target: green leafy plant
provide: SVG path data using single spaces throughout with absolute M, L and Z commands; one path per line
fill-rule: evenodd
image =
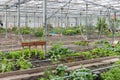
M 64 31 L 63 34 L 66 35 L 74 35 L 78 33 L 76 31 L 71 29 L 68 29 Z
M 21 34 L 30 34 L 32 30 L 30 27 L 23 27 L 19 28 L 21 29 Z M 14 27 L 13 28 L 12 30 L 17 34 L 18 34 L 18 28 Z
M 12 27 L 12 31 L 15 32 L 17 30 L 17 26 L 13 26 L 15 27 Z
M 78 45 L 84 46 L 88 46 L 89 44 L 89 42 L 85 41 L 81 41 L 79 42 L 73 42 L 73 44 Z
M 4 59 L 0 61 L 1 64 L 0 65 L 1 72 L 8 72 L 13 70 L 14 66 L 14 65 L 13 61 L 8 61 L 5 57 Z
M 37 80 L 50 80 L 50 79 L 54 77 L 52 76 L 55 76 L 52 70 L 48 68 L 48 69 L 45 70 L 44 73 L 43 77 L 42 77 Z
M 1 27 L 0 28 L 0 33 L 6 32 L 5 31 L 5 29 Z
M 9 72 L 13 70 L 14 69 L 14 65 L 13 61 L 9 61 L 7 64 L 7 66 L 6 71 Z
M 1 58 L 5 57 L 3 53 L 0 51 L 0 58 Z
M 25 59 L 29 59 L 35 57 L 37 59 L 44 59 L 44 52 L 42 50 L 30 49 L 32 50 L 26 49 L 23 50 L 25 51 L 19 50 L 17 51 L 7 52 L 6 55 L 3 55 L 2 51 L 0 55 L 1 56 L 3 56 L 0 58 L 5 57 L 8 59 L 15 59 L 13 60 L 18 59 L 23 56 Z M 24 52 L 24 57 L 23 55 Z
M 95 44 L 106 44 L 106 45 L 110 43 L 106 40 L 98 40 L 100 41 L 96 41 Z
M 93 58 L 93 54 L 92 56 L 91 52 L 87 51 L 86 52 L 82 52 L 82 53 L 86 60 L 87 59 L 92 59 Z
M 120 64 L 120 60 L 118 61 L 117 61 L 112 65 L 119 65 Z
M 93 76 L 91 70 L 83 68 L 84 69 L 79 69 L 75 70 L 70 73 L 70 80 L 93 80 Z
M 75 70 L 70 73 L 70 80 L 93 80 L 93 76 L 91 70 L 84 68 L 83 69 L 79 69 Z
M 58 65 L 58 66 L 55 71 L 54 74 L 51 69 L 48 69 L 44 71 L 44 73 L 43 77 L 38 79 L 39 80 L 64 80 L 64 78 L 63 78 L 66 74 L 67 66 L 65 66 L 62 64 Z
M 2 72 L 5 72 L 7 67 L 7 59 L 4 58 L 1 62 L 1 68 Z
M 119 74 L 120 76 L 120 67 L 116 67 L 118 68 L 114 68 L 110 70 L 107 72 L 105 72 L 101 74 L 102 80 L 119 80 L 120 78 Z
M 116 21 L 112 18 L 108 21 L 110 21 L 110 26 L 109 24 L 110 28 L 109 26 L 109 32 L 110 30 L 109 34 L 107 34 L 108 37 L 119 36 L 120 36 L 119 27 L 120 23 L 120 20 L 118 19 L 116 19 Z
M 19 70 L 28 69 L 32 67 L 31 61 L 30 63 L 28 60 L 26 60 L 22 57 L 16 61 L 16 64 L 17 68 L 21 69 Z
M 111 69 L 106 72 L 104 72 L 101 74 L 102 80 L 119 80 L 120 78 L 119 74 L 120 76 L 120 67 L 118 66 L 119 67 L 115 67 Z M 113 66 L 116 65 L 120 65 L 120 60 L 118 61 L 116 61 L 113 65 Z
M 107 29 L 106 19 L 104 18 L 102 18 L 98 17 L 97 28 L 100 34 L 100 32 L 105 32 Z
M 44 59 L 45 58 L 44 53 L 42 50 L 31 49 L 33 50 L 30 51 L 31 57 L 34 56 L 38 57 L 40 59 Z
M 52 24 L 48 23 L 50 24 L 47 24 L 47 27 L 49 33 L 53 28 Z
M 36 28 L 34 34 L 36 37 L 42 37 L 44 32 L 43 33 L 43 29 L 41 28 Z
M 21 33 L 24 34 L 30 34 L 31 30 L 30 30 L 26 28 L 22 28 Z
M 94 76 L 91 71 L 90 69 L 83 68 L 72 71 L 68 74 L 68 72 L 66 72 L 67 68 L 67 66 L 65 66 L 61 64 L 59 65 L 58 66 L 55 71 L 54 73 L 50 70 L 51 71 L 47 70 L 44 72 L 44 77 L 37 79 L 40 80 L 94 80 Z M 66 78 L 63 78 L 67 76 L 69 76 L 69 78 L 65 79 Z
M 67 48 L 63 48 L 61 44 L 58 43 L 58 44 L 53 45 L 49 51 L 48 52 L 49 55 L 52 61 L 58 61 L 58 60 L 63 58 L 69 54 L 74 53 L 72 51 Z
M 66 74 L 67 66 L 65 66 L 62 64 L 58 65 L 58 67 L 56 69 L 56 74 L 60 76 L 65 76 Z
M 23 55 L 18 51 L 14 52 L 8 52 L 6 56 L 8 59 L 18 59 Z

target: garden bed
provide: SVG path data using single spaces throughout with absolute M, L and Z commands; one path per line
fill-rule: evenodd
M 36 76 L 43 75 L 44 70 L 49 69 L 49 68 L 54 70 L 58 65 L 58 64 L 55 65 L 43 67 L 40 67 L 26 70 L 22 71 L 24 70 L 17 71 L 9 72 L 3 74 L 2 72 L 0 75 L 0 79 L 9 79 L 7 80 L 12 79 L 16 79 L 19 80 L 17 79 L 24 80 L 21 78 L 25 78 L 25 79 L 26 80 L 30 80 L 31 77 L 31 76 L 35 76 L 36 79 Z M 105 58 L 100 58 L 88 60 L 81 61 L 69 63 L 63 64 L 66 65 L 69 67 L 68 71 L 71 70 L 72 70 L 77 69 L 81 67 L 79 64 L 83 64 L 83 66 L 87 67 L 91 67 L 96 65 L 97 67 L 98 65 L 97 63 L 104 63 L 102 64 L 98 64 L 100 65 L 107 64 L 110 64 L 116 61 L 110 61 L 112 58 L 112 60 L 115 59 L 119 59 L 116 57 L 103 57 Z M 105 64 L 104 60 L 108 60 L 108 62 L 106 63 Z M 29 79 L 26 79 L 27 78 L 30 77 Z M 36 80 L 34 78 L 31 79 Z M 92 65 L 87 65 L 90 64 Z M 78 66 L 80 67 L 77 67 Z M 74 69 L 73 68 L 74 66 Z M 22 76 L 23 75 L 25 76 Z

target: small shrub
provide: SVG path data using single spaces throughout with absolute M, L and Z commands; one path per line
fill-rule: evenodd
M 66 30 L 62 33 L 65 35 L 74 35 L 78 33 L 74 30 L 69 29 L 67 30 Z
M 49 56 L 50 57 L 52 61 L 58 61 L 60 59 L 64 58 L 65 56 L 69 56 L 67 55 L 74 53 L 72 51 L 67 48 L 63 48 L 61 44 L 55 44 L 55 46 L 54 44 L 48 52 Z
M 43 29 L 41 28 L 37 28 L 34 33 L 35 36 L 38 37 L 42 37 L 43 35 Z
M 20 28 L 20 33 L 23 34 L 30 34 L 31 30 L 31 28 L 27 27 L 24 27 Z M 13 31 L 17 34 L 18 34 L 18 30 L 15 26 L 13 29 Z

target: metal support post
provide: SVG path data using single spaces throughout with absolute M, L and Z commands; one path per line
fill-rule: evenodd
M 40 26 L 40 20 L 39 19 L 40 19 L 38 15 L 38 26 L 39 28 Z
M 43 19 L 44 18 L 40 17 L 40 27 L 42 27 L 43 25 Z M 43 28 L 44 28 L 45 27 L 43 27 Z
M 63 27 L 63 15 L 62 17 L 63 12 L 63 8 L 61 8 L 61 27 Z
M 6 30 L 6 34 L 5 38 L 8 38 L 8 34 L 7 29 L 8 29 L 7 20 L 7 11 L 8 5 L 6 5 L 5 8 L 5 24 Z
M 81 27 L 81 17 L 82 13 L 80 11 L 80 20 L 79 18 L 80 23 L 79 23 Z
M 90 39 L 89 38 L 88 33 L 88 21 L 87 16 L 88 18 L 88 11 L 87 13 L 88 9 L 88 4 L 86 4 L 86 40 Z
M 14 26 L 15 28 L 16 24 L 15 16 L 13 16 L 14 18 Z
M 111 16 L 111 12 L 109 8 L 108 10 L 108 14 L 109 26 L 109 30 L 111 30 L 111 21 L 110 23 Z
M 25 27 L 28 27 L 28 21 L 27 10 L 27 4 L 25 4 L 26 8 L 25 6 Z
M 65 14 L 66 20 L 65 25 L 67 28 L 68 24 L 67 26 L 68 21 L 67 17 L 68 17 L 67 13 Z
M 60 27 L 60 21 L 58 16 L 56 16 L 57 18 L 57 27 Z
M 36 23 L 36 13 L 34 11 L 34 29 L 35 31 Z
M 99 40 L 101 37 L 102 31 L 102 27 L 104 26 L 100 26 L 100 30 L 98 38 Z M 101 20 L 102 11 L 100 9 L 100 18 Z
M 67 26 L 70 26 L 70 20 L 68 16 L 67 19 Z
M 58 19 L 57 21 L 57 16 L 55 16 L 55 27 L 57 27 L 57 23 Z
M 28 17 L 26 13 L 25 16 L 25 27 L 28 27 Z
M 44 40 L 47 41 L 46 39 L 47 37 L 47 0 L 44 0 L 43 3 L 43 21 L 44 33 Z M 46 56 L 46 47 L 44 50 L 44 56 Z
M 75 26 L 79 25 L 78 24 L 78 20 L 76 16 L 75 19 L 76 23 Z
M 115 37 L 115 33 L 116 21 L 116 12 L 114 12 L 114 20 L 113 31 L 113 40 L 112 41 L 114 45 Z
M 20 27 L 20 0 L 18 0 L 17 11 L 18 9 L 17 13 L 18 11 L 18 43 L 22 42 L 21 41 L 21 34 L 20 30 L 21 32 Z
M 27 26 L 31 26 L 29 24 L 31 23 L 31 19 L 29 14 L 27 14 L 28 22 L 27 21 Z

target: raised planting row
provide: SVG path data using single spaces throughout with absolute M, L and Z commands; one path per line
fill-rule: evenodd
M 68 71 L 68 67 L 64 65 L 63 64 L 59 65 L 58 66 L 54 72 L 51 70 L 50 69 L 46 70 L 45 71 L 43 77 L 41 77 L 38 79 L 35 80 L 119 80 L 120 76 L 120 61 L 117 61 L 117 62 L 108 68 L 104 68 L 102 69 L 106 71 L 102 73 L 101 73 L 97 71 L 95 73 L 94 71 L 96 70 L 91 70 L 86 68 L 82 68 L 70 71 Z M 108 69 L 110 70 L 105 70 Z M 100 69 L 99 70 L 100 72 Z
M 59 64 L 54 64 L 56 65 L 47 66 L 39 67 L 25 70 L 11 71 L 13 72 L 0 73 L 0 80 L 36 80 L 37 75 L 38 76 L 42 76 L 44 72 L 46 69 L 51 69 L 54 73 L 54 71 Z M 111 64 L 112 63 L 113 63 L 119 60 L 119 58 L 117 57 L 103 57 L 105 58 L 100 58 L 88 60 L 79 61 L 77 62 L 65 63 L 63 64 L 67 66 L 70 67 L 66 70 L 69 71 L 81 68 L 82 67 L 89 67 L 89 68 L 97 66 L 96 67 L 96 69 L 98 65 L 99 67 L 103 65 L 107 65 L 106 66 Z
M 46 55 L 48 56 L 44 56 L 44 55 L 43 51 L 39 50 L 30 50 L 30 51 L 27 49 L 26 48 L 23 52 L 22 50 L 14 52 L 0 53 L 0 70 L 1 68 L 0 72 L 5 72 L 9 71 L 16 70 L 26 69 L 38 66 L 38 67 L 41 66 L 45 66 L 50 65 L 57 63 L 57 64 L 69 62 L 73 62 L 83 60 L 97 58 L 101 57 L 114 56 L 119 56 L 120 54 L 120 45 L 118 44 L 114 46 L 114 48 L 109 44 L 104 44 L 104 46 L 100 48 L 96 48 L 92 50 L 84 52 L 77 52 L 77 53 L 72 51 L 67 48 L 63 48 L 60 44 L 55 44 L 57 45 L 53 45 L 50 50 L 48 50 Z
M 101 74 L 102 79 L 100 80 L 119 80 L 120 78 L 120 61 L 118 61 L 112 66 L 118 65 L 118 67 L 115 67 L 109 70 L 108 71 Z

